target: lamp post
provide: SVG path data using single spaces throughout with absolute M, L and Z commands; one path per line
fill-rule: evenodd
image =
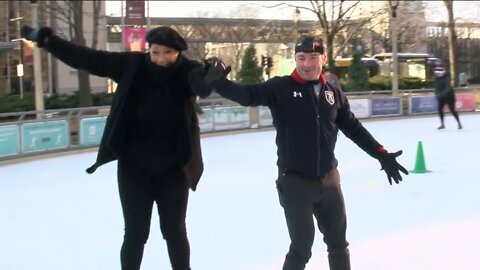
M 296 29 L 297 33 L 301 35 L 308 32 L 307 30 L 301 28 L 300 26 L 301 12 L 299 8 L 297 7 L 295 7 L 293 14 L 293 19 Z
M 300 15 L 301 13 L 298 7 L 297 6 L 294 10 L 293 15 L 294 26 L 296 29 L 298 33 L 299 26 L 298 28 L 298 24 L 300 19 Z
M 392 95 L 394 96 L 398 96 L 399 87 L 398 76 L 398 52 L 397 41 L 398 43 L 397 34 L 397 17 L 396 10 L 398 6 L 399 1 L 390 0 L 391 12 L 391 25 L 392 57 L 393 64 L 392 87 Z
M 35 108 L 37 112 L 36 119 L 41 119 L 43 115 L 39 111 L 44 111 L 43 88 L 43 79 L 41 61 L 41 57 L 39 49 L 36 45 L 33 48 L 34 78 L 35 88 Z M 31 9 L 32 23 L 33 28 L 39 27 L 38 22 L 37 1 L 30 1 L 31 5 Z
M 17 67 L 17 75 L 19 79 L 19 94 L 21 99 L 22 99 L 24 95 L 24 91 L 23 70 L 23 40 L 21 37 L 21 25 L 20 21 L 25 17 L 20 17 L 18 16 L 15 18 L 10 19 L 11 22 L 16 22 L 17 24 L 17 32 L 18 38 L 11 41 L 18 41 L 19 43 L 19 61 Z M 19 10 L 18 13 L 19 15 Z

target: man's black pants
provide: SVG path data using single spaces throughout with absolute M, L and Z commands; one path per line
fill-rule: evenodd
M 322 179 L 315 179 L 305 178 L 295 174 L 287 174 L 279 173 L 279 177 L 276 182 L 280 203 L 284 210 L 287 225 L 291 241 L 290 247 L 284 263 L 283 270 L 303 270 L 312 255 L 311 249 L 314 241 L 315 230 L 313 216 L 315 216 L 319 230 L 323 233 L 323 241 L 327 244 L 329 262 L 331 270 L 350 270 L 350 265 L 348 243 L 346 240 L 346 216 L 345 205 L 343 195 L 341 190 L 339 173 L 337 169 L 333 169 L 327 176 Z
M 125 231 L 123 244 L 121 250 L 121 262 L 122 270 L 136 270 L 140 269 L 145 244 L 149 236 L 153 204 L 156 203 L 160 221 L 160 228 L 167 245 L 171 265 L 174 270 L 190 270 L 190 250 L 186 232 L 186 226 L 185 222 L 188 198 L 188 184 L 182 168 L 178 166 L 153 176 L 140 169 L 130 165 L 125 162 L 118 161 L 118 177 L 119 191 L 125 224 Z

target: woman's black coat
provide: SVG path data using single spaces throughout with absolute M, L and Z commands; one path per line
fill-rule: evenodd
M 95 164 L 86 170 L 90 175 L 100 166 L 118 159 L 126 142 L 127 114 L 126 102 L 128 93 L 132 90 L 134 77 L 140 66 L 145 63 L 145 53 L 135 52 L 114 52 L 100 51 L 71 43 L 56 36 L 51 36 L 44 48 L 66 64 L 77 69 L 82 69 L 94 75 L 102 77 L 109 77 L 119 84 L 115 93 L 99 148 Z M 186 135 L 190 139 L 184 140 L 191 143 L 185 147 L 189 162 L 183 167 L 190 184 L 191 189 L 195 190 L 203 170 L 203 164 L 200 145 L 200 133 L 197 114 L 194 108 L 195 104 L 195 97 L 191 96 L 186 102 L 186 112 L 189 130 Z M 190 88 L 203 88 L 202 70 L 203 66 L 197 61 L 186 59 L 183 73 L 180 73 L 178 79 L 188 81 Z M 192 93 L 199 93 L 203 90 L 197 90 Z

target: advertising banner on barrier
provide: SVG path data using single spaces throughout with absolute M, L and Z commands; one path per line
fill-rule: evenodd
M 24 153 L 43 151 L 51 149 L 67 148 L 69 141 L 69 131 L 68 124 L 66 120 L 55 120 L 57 121 L 38 122 L 30 123 L 26 123 L 21 125 L 21 131 L 22 137 L 21 146 Z
M 103 117 L 99 117 L 85 118 L 80 120 L 80 145 L 84 146 L 95 145 L 99 145 L 102 137 L 106 122 L 107 117 L 105 116 Z
M 437 109 L 438 103 L 436 98 L 435 95 L 428 95 L 426 96 L 413 96 L 409 98 L 409 114 L 410 114 L 433 113 L 437 111 Z
M 246 128 L 250 126 L 250 116 L 248 107 L 243 107 L 237 106 L 239 107 L 234 107 L 214 108 L 214 130 L 222 130 L 242 128 Z
M 5 126 L 0 126 L 0 157 L 5 156 L 7 156 L 19 154 L 20 150 L 20 136 L 19 129 L 18 125 L 3 125 Z
M 203 132 L 210 132 L 214 131 L 214 124 L 213 113 L 213 109 L 207 108 L 202 108 L 202 113 L 203 114 L 199 115 L 199 121 L 200 131 Z
M 351 111 L 354 113 L 357 118 L 366 118 L 370 117 L 370 103 L 369 99 L 350 99 L 349 102 Z
M 371 99 L 371 116 L 386 116 L 401 115 L 402 111 L 401 102 L 401 98 L 399 97 L 387 97 L 383 98 L 375 98 Z
M 475 94 L 473 93 L 456 93 L 456 105 L 455 107 L 457 111 L 474 111 L 475 109 Z
M 269 108 L 264 106 L 259 106 L 259 125 L 262 126 L 272 126 L 272 117 L 271 112 Z
M 410 97 L 409 102 L 409 113 L 412 114 L 429 113 L 433 113 L 437 112 L 438 101 L 434 95 L 428 95 L 426 96 L 420 96 Z M 475 93 L 456 93 L 456 101 L 455 106 L 457 111 L 475 111 Z M 444 106 L 444 111 L 449 111 L 448 106 Z

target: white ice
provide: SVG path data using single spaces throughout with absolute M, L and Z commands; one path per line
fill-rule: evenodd
M 422 142 L 427 169 L 433 172 L 406 176 L 401 184 L 390 186 L 383 171 L 379 171 L 379 164 L 341 134 L 338 140 L 336 151 L 348 213 L 348 239 L 350 243 L 352 270 L 480 270 L 477 260 L 480 238 L 480 185 L 478 173 L 480 164 L 480 114 L 465 114 L 460 115 L 465 129 L 459 130 L 450 114 L 446 115 L 446 130 L 435 130 L 439 123 L 437 116 L 431 116 L 406 119 L 380 119 L 362 122 L 389 151 L 404 150 L 398 160 L 409 170 L 414 169 L 418 142 Z M 119 251 L 123 235 L 123 220 L 117 191 L 115 162 L 102 167 L 94 175 L 87 175 L 84 171 L 94 160 L 96 152 L 92 151 L 0 166 L 0 270 L 120 270 Z M 289 242 L 282 210 L 279 204 L 274 181 L 276 177 L 276 150 L 273 130 L 259 130 L 248 133 L 218 136 L 203 136 L 202 141 L 205 170 L 197 191 L 191 192 L 187 217 L 187 226 L 191 249 L 192 270 L 280 270 Z M 142 270 L 171 269 L 163 240 L 159 230 L 157 214 L 153 218 L 150 238 L 145 250 Z M 326 248 L 317 229 L 312 258 L 306 269 L 328 269 Z

